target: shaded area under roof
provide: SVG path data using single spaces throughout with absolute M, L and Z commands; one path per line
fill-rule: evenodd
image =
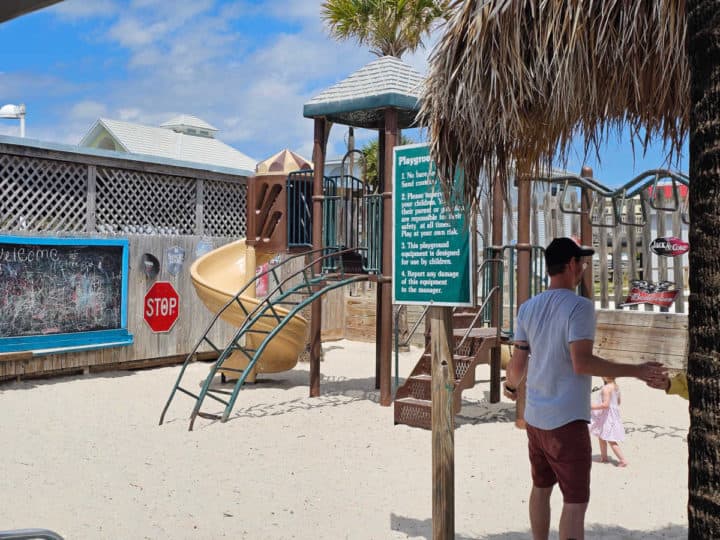
M 399 59 L 391 56 L 385 56 L 366 65 L 343 80 L 324 90 L 304 105 L 304 116 L 309 118 L 324 117 L 331 122 L 360 128 L 377 129 L 383 125 L 383 109 L 392 107 L 398 110 L 398 128 L 404 129 L 415 125 L 416 115 L 420 108 L 420 99 L 424 78 L 419 72 Z

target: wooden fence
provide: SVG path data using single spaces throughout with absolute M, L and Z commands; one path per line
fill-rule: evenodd
M 0 380 L 33 374 L 167 363 L 181 359 L 192 349 L 212 317 L 196 296 L 188 269 L 200 252 L 245 236 L 247 179 L 242 176 L 186 166 L 168 164 L 134 156 L 123 157 L 114 153 L 34 143 L 20 144 L 0 140 L 0 242 L 2 235 L 44 237 L 128 238 L 129 242 L 128 295 L 128 330 L 135 338 L 131 346 L 36 356 L 26 353 L 0 354 Z M 156 279 L 171 282 L 180 296 L 180 310 L 177 322 L 168 333 L 153 333 L 144 320 L 144 295 Z M 144 254 L 153 254 L 160 261 L 160 273 L 153 279 L 148 279 L 140 266 Z M 168 251 L 172 247 L 185 252 L 185 261 L 178 273 L 168 272 Z M 227 342 L 235 330 L 221 323 L 211 336 L 215 342 Z

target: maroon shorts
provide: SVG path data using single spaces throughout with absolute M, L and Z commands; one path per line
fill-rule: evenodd
M 588 425 L 584 420 L 577 420 L 551 430 L 543 430 L 527 425 L 528 445 L 533 485 L 539 488 L 549 488 L 558 483 L 566 503 L 589 503 L 590 487 L 591 455 L 592 451 Z

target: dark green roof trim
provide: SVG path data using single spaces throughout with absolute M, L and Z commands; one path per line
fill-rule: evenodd
M 357 98 L 317 103 L 309 103 L 304 105 L 303 115 L 307 118 L 311 118 L 341 114 L 369 110 L 375 110 L 385 108 L 392 108 L 403 109 L 416 112 L 420 110 L 420 101 L 417 97 L 394 92 L 376 95 Z

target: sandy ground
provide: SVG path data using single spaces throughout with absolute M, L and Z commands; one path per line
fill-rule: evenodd
M 292 371 L 270 376 L 240 393 L 232 418 L 224 424 L 199 418 L 193 433 L 187 430 L 191 401 L 184 394 L 176 397 L 164 426 L 158 426 L 159 415 L 180 369 L 176 367 L 0 385 L 0 530 L 33 527 L 51 528 L 69 539 L 194 539 L 237 538 L 260 539 L 431 539 L 431 432 L 393 424 L 393 408 L 380 407 L 374 384 L 374 345 L 344 341 L 326 343 L 321 398 L 308 398 L 308 365 L 300 364 Z M 592 499 L 588 513 L 588 538 L 686 538 L 688 402 L 648 388 L 636 381 L 621 381 L 627 437 L 624 447 L 630 466 L 625 469 L 602 463 L 593 465 Z M 517 540 L 528 538 L 527 497 L 530 485 L 525 433 L 514 428 L 514 405 L 508 402 L 488 404 L 488 367 L 482 366 L 477 369 L 479 385 L 463 394 L 464 403 L 455 434 L 455 527 L 457 539 Z M 420 354 L 417 349 L 401 355 L 400 375 L 408 374 Z M 195 363 L 187 372 L 189 385 L 197 385 L 209 366 Z M 561 496 L 553 494 L 553 533 L 556 538 Z

